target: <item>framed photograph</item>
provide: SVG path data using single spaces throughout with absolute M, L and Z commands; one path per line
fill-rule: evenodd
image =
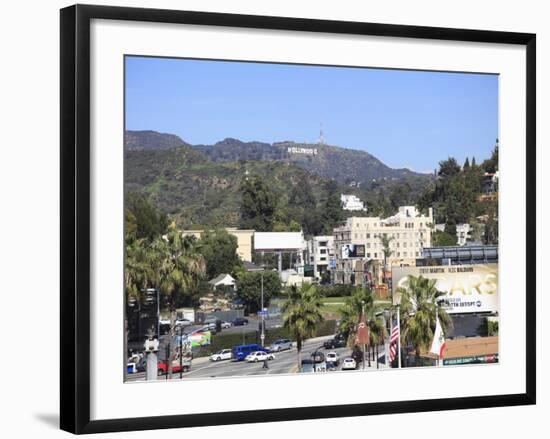
M 76 5 L 61 10 L 61 428 L 74 434 L 535 404 L 535 254 L 535 34 L 197 12 Z

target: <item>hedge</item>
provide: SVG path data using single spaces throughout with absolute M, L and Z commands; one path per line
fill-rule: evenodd
M 233 334 L 222 334 L 212 335 L 211 344 L 207 346 L 203 346 L 193 349 L 193 355 L 195 358 L 209 356 L 222 349 L 228 349 L 234 346 L 243 344 L 243 334 L 231 333 Z M 265 336 L 265 345 L 268 346 L 276 340 L 282 338 L 286 338 L 293 339 L 288 330 L 283 327 L 275 328 L 266 329 Z M 319 324 L 314 336 L 317 337 L 332 335 L 336 333 L 336 321 L 332 320 L 326 320 Z M 259 331 L 249 331 L 244 333 L 244 344 L 260 344 L 260 335 Z

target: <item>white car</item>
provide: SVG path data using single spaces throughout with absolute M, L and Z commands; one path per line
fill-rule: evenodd
M 339 362 L 339 355 L 335 352 L 328 352 L 330 353 L 326 354 L 326 361 L 327 363 L 331 363 L 335 366 L 338 366 Z
M 227 329 L 231 327 L 232 325 L 232 323 L 224 321 L 222 321 L 221 326 L 222 329 Z
M 246 362 L 256 362 L 268 360 L 272 360 L 276 357 L 271 353 L 267 353 L 263 351 L 255 351 L 246 356 L 245 359 Z
M 212 361 L 217 362 L 215 361 L 230 360 L 231 358 L 231 349 L 223 349 L 215 353 L 210 356 L 210 361 Z
M 355 360 L 353 358 L 349 357 L 343 360 L 342 366 L 342 370 L 355 370 L 357 365 Z

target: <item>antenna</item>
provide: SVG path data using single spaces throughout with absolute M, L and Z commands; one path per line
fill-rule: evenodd
M 323 145 L 325 144 L 325 140 L 323 130 L 323 125 L 324 124 L 320 123 L 320 131 L 319 135 L 318 142 L 319 145 Z

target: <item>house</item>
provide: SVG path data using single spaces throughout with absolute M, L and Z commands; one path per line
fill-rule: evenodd
M 221 274 L 216 277 L 208 282 L 213 288 L 215 290 L 219 287 L 227 287 L 233 289 L 231 290 L 235 290 L 236 281 L 235 280 L 231 275 L 227 274 Z

